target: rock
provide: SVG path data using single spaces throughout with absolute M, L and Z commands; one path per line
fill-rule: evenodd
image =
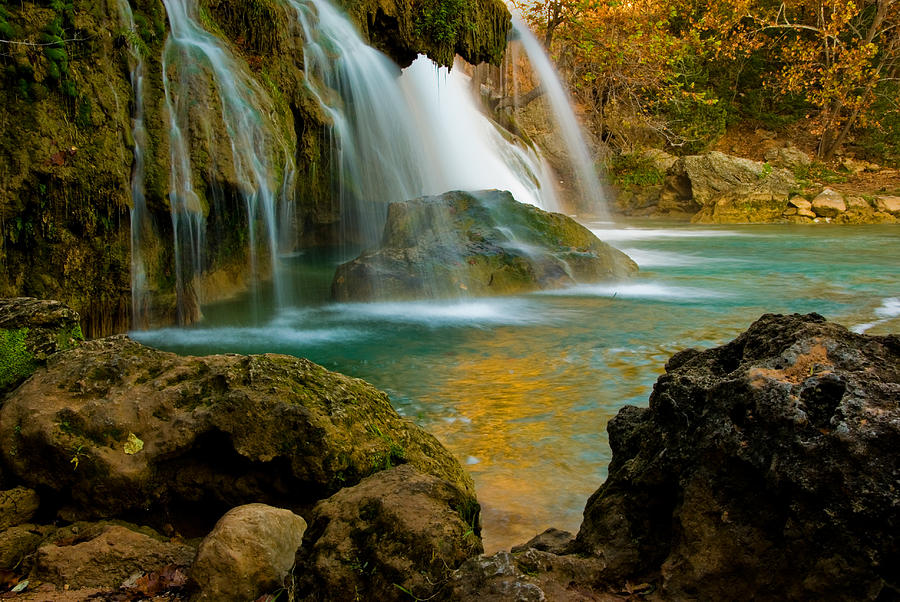
M 261 595 L 279 588 L 292 567 L 306 528 L 303 518 L 287 510 L 260 504 L 249 504 L 232 509 L 221 518 L 212 531 L 200 544 L 189 575 L 201 588 L 194 600 L 206 600 L 242 602 L 256 599 Z
M 119 588 L 131 575 L 146 573 L 172 564 L 186 566 L 193 558 L 195 550 L 188 545 L 168 542 L 118 525 L 106 525 L 99 533 L 84 541 L 50 543 L 39 548 L 32 578 L 50 582 L 61 588 L 68 587 L 73 589 L 92 587 Z
M 787 208 L 787 195 L 773 193 L 769 191 L 752 189 L 739 187 L 732 191 L 721 195 L 703 206 L 700 211 L 693 216 L 691 221 L 695 223 L 762 223 L 779 221 Z
M 846 211 L 847 207 L 842 194 L 829 188 L 824 188 L 812 201 L 812 210 L 820 217 L 836 217 L 837 215 Z
M 6 469 L 28 486 L 55 494 L 43 502 L 68 520 L 129 515 L 162 530 L 168 523 L 187 535 L 206 535 L 217 518 L 236 504 L 260 502 L 299 511 L 376 471 L 405 462 L 448 480 L 467 498 L 474 499 L 472 482 L 454 457 L 432 436 L 394 412 L 387 395 L 360 380 L 333 373 L 307 360 L 278 355 L 183 357 L 149 348 L 122 336 L 87 342 L 75 349 L 57 353 L 25 383 L 9 395 L 0 413 L 0 445 Z
M 51 355 L 61 350 L 71 348 L 83 339 L 77 313 L 59 302 L 20 297 L 16 298 L 0 298 L 0 396 L 17 386 Z
M 340 266 L 332 283 L 332 296 L 339 301 L 436 298 L 509 294 L 562 287 L 580 282 L 591 282 L 630 275 L 638 268 L 625 254 L 600 241 L 587 229 L 568 217 L 516 202 L 509 192 L 495 191 L 468 192 L 459 191 L 390 204 L 381 245 Z
M 788 204 L 798 209 L 803 210 L 810 210 L 812 207 L 812 203 L 808 200 L 801 196 L 795 196 L 788 200 Z
M 792 170 L 796 168 L 810 165 L 813 159 L 807 154 L 791 144 L 786 145 L 788 146 L 777 147 L 769 149 L 765 154 L 765 158 L 767 162 L 776 167 L 780 167 Z
M 860 161 L 849 158 L 843 158 L 840 164 L 842 168 L 855 175 L 865 172 L 874 172 L 879 171 L 880 167 L 878 165 L 865 161 Z
M 688 156 L 681 159 L 682 169 L 690 184 L 692 197 L 699 204 L 706 205 L 725 193 L 732 193 L 737 189 L 746 189 L 758 192 L 787 197 L 791 190 L 796 187 L 796 181 L 791 173 L 784 169 L 767 167 L 762 163 L 713 151 L 703 155 Z
M 651 161 L 656 169 L 663 173 L 667 173 L 673 166 L 677 162 L 678 158 L 660 149 L 654 149 L 647 149 L 642 155 Z
M 575 536 L 570 532 L 554 528 L 549 528 L 526 543 L 512 548 L 512 553 L 523 551 L 532 548 L 541 551 L 546 551 L 555 554 L 564 554 L 571 546 Z
M 900 457 L 894 452 L 900 445 L 900 336 L 858 336 L 816 314 L 787 316 L 765 315 L 731 343 L 707 351 L 685 350 L 673 356 L 654 387 L 648 408 L 624 407 L 608 425 L 612 456 L 608 479 L 588 501 L 573 550 L 599 559 L 607 566 L 596 580 L 637 582 L 645 575 L 658 575 L 661 599 L 886 599 L 894 597 L 900 540 L 900 491 L 896 486 Z
M 10 490 L 0 492 L 0 530 L 28 522 L 38 510 L 40 503 L 40 498 L 35 491 L 21 486 Z
M 602 600 L 607 601 L 618 601 L 627 599 L 602 590 L 598 581 L 603 572 L 603 563 L 596 558 L 574 555 L 560 555 L 530 547 L 519 546 L 512 553 L 501 552 L 489 557 L 479 557 L 468 560 L 454 573 L 449 584 L 450 594 L 446 597 L 451 600 L 478 600 L 483 602 L 530 601 L 538 602 L 549 601 L 582 602 Z
M 881 211 L 892 215 L 896 217 L 900 217 L 900 196 L 878 196 L 875 200 L 877 208 Z
M 452 571 L 468 558 L 481 552 L 479 506 L 450 483 L 405 465 L 373 475 L 353 487 L 346 488 L 315 506 L 297 561 L 301 599 L 337 599 L 353 593 L 361 600 L 407 600 L 411 596 L 423 600 L 439 593 Z
M 9 571 L 23 568 L 25 559 L 36 551 L 40 544 L 49 533 L 53 531 L 53 527 L 42 526 L 30 524 L 24 524 L 0 530 L 0 569 Z
M 797 209 L 797 216 L 806 218 L 813 219 L 817 217 L 815 213 L 809 209 Z

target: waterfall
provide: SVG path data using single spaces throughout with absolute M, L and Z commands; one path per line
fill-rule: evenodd
M 134 96 L 134 105 L 132 119 L 132 133 L 134 158 L 132 167 L 131 184 L 132 205 L 131 212 L 131 280 L 132 302 L 132 322 L 134 327 L 145 327 L 149 325 L 149 294 L 147 288 L 147 278 L 143 250 L 144 237 L 149 227 L 144 186 L 145 165 L 147 148 L 147 132 L 144 120 L 144 59 L 139 48 L 129 41 L 130 65 L 130 79 Z M 119 0 L 120 15 L 125 29 L 136 37 L 135 23 L 131 7 L 127 0 Z
M 553 118 L 566 145 L 576 173 L 579 193 L 587 206 L 591 207 L 601 217 L 608 217 L 608 210 L 604 192 L 590 153 L 583 137 L 566 91 L 561 83 L 554 67 L 540 43 L 528 27 L 515 12 L 511 10 L 513 28 L 520 40 L 531 65 L 537 73 L 549 101 Z
M 192 321 L 200 311 L 191 302 L 201 302 L 198 278 L 205 266 L 205 216 L 208 210 L 194 183 L 194 166 L 191 162 L 191 144 L 205 143 L 210 150 L 223 143 L 232 157 L 232 166 L 210 165 L 208 169 L 231 169 L 245 207 L 247 222 L 251 273 L 256 277 L 260 270 L 258 252 L 263 249 L 268 256 L 270 272 L 279 301 L 284 302 L 284 287 L 277 267 L 280 233 L 277 211 L 280 203 L 282 213 L 290 213 L 293 194 L 293 173 L 292 154 L 285 141 L 277 138 L 270 97 L 228 51 L 222 41 L 205 30 L 198 22 L 195 0 L 164 0 L 171 31 L 165 45 L 163 57 L 163 83 L 169 120 L 170 172 L 169 198 L 174 236 L 179 322 Z M 210 109 L 202 104 L 206 93 L 220 105 L 225 141 L 213 128 L 208 118 L 191 111 Z M 277 182 L 273 162 L 283 169 L 283 181 Z M 210 162 L 219 155 L 209 150 Z M 261 229 L 265 240 L 257 241 Z
M 304 35 L 304 66 L 310 89 L 332 121 L 331 133 L 338 174 L 339 200 L 348 237 L 356 235 L 364 245 L 379 240 L 389 202 L 458 189 L 498 188 L 511 191 L 517 200 L 553 210 L 557 207 L 553 185 L 546 166 L 534 149 L 512 144 L 480 110 L 470 88 L 469 79 L 458 69 L 439 68 L 422 55 L 403 72 L 386 56 L 365 44 L 349 19 L 325 0 L 286 0 L 295 9 Z

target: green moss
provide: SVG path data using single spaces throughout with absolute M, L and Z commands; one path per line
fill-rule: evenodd
M 665 174 L 657 168 L 651 159 L 639 154 L 623 154 L 614 156 L 611 162 L 609 173 L 615 183 L 619 186 L 626 189 L 638 187 L 658 185 L 662 184 L 665 178 Z
M 0 328 L 0 393 L 4 392 L 13 387 L 26 378 L 34 371 L 37 365 L 35 359 L 26 346 L 26 340 L 29 329 L 25 328 L 8 330 Z

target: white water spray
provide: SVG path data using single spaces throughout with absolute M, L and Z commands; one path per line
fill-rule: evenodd
M 590 153 L 582 135 L 581 130 L 570 103 L 568 95 L 543 47 L 521 18 L 513 12 L 512 17 L 513 28 L 520 40 L 531 65 L 538 75 L 551 107 L 553 117 L 566 145 L 576 173 L 579 192 L 586 206 L 591 207 L 600 218 L 608 218 L 608 210 L 602 185 Z
M 366 245 L 379 240 L 385 217 L 387 203 L 452 190 L 494 188 L 511 191 L 517 200 L 552 210 L 557 207 L 553 186 L 543 162 L 533 149 L 520 147 L 508 141 L 479 110 L 466 77 L 459 69 L 449 72 L 422 56 L 403 72 L 383 54 L 365 44 L 348 18 L 325 0 L 287 0 L 296 9 L 305 39 L 304 62 L 310 88 L 332 121 L 332 141 L 339 172 L 340 201 L 344 220 Z
M 150 227 L 146 208 L 144 182 L 145 166 L 148 135 L 144 120 L 144 58 L 136 47 L 129 45 L 130 62 L 130 79 L 134 96 L 134 108 L 132 118 L 132 136 L 134 143 L 134 162 L 132 167 L 131 184 L 132 205 L 131 212 L 131 279 L 132 301 L 132 321 L 134 327 L 147 327 L 149 318 L 149 294 L 147 288 L 147 278 L 142 246 L 145 235 Z M 119 0 L 120 14 L 124 27 L 135 35 L 135 23 L 131 7 L 127 0 Z
M 227 140 L 218 140 L 208 127 L 204 133 L 208 146 L 227 143 L 231 154 L 235 179 L 240 185 L 247 216 L 251 274 L 258 274 L 258 251 L 260 247 L 268 253 L 277 299 L 284 301 L 277 263 L 280 234 L 276 206 L 292 203 L 293 173 L 291 154 L 286 144 L 276 136 L 277 127 L 270 118 L 272 102 L 266 93 L 229 52 L 221 41 L 201 27 L 197 21 L 195 0 L 164 0 L 171 29 L 163 55 L 163 81 L 170 122 L 169 138 L 171 153 L 170 205 L 174 231 L 179 320 L 189 320 L 187 302 L 200 291 L 188 291 L 204 268 L 205 208 L 194 186 L 189 139 L 195 140 L 204 120 L 192 118 L 191 107 L 197 103 L 195 95 L 207 81 L 217 92 Z M 274 161 L 285 167 L 283 181 L 277 182 L 270 164 Z M 258 248 L 257 235 L 260 228 L 265 239 Z

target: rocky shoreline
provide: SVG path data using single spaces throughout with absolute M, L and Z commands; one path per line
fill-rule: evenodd
M 875 191 L 829 185 L 808 178 L 814 178 L 813 159 L 793 145 L 771 147 L 765 155 L 766 161 L 756 161 L 715 151 L 702 154 L 676 157 L 659 150 L 649 150 L 641 158 L 653 169 L 655 184 L 620 186 L 614 210 L 624 215 L 636 217 L 661 217 L 686 218 L 695 223 L 710 224 L 753 223 L 836 224 L 879 224 L 900 222 L 900 189 Z M 897 171 L 848 160 L 842 168 L 848 174 L 877 170 L 885 176 L 896 176 Z
M 83 342 L 71 332 L 72 311 L 52 302 L 13 298 L 0 304 L 3 365 L 16 367 L 0 408 L 0 584 L 14 600 L 58 600 L 472 600 L 782 599 L 889 600 L 900 597 L 894 569 L 900 560 L 900 458 L 900 336 L 859 336 L 816 315 L 763 316 L 733 342 L 710 350 L 685 350 L 670 358 L 646 408 L 624 407 L 608 427 L 613 456 L 607 481 L 587 500 L 582 526 L 576 535 L 551 529 L 509 552 L 482 556 L 479 509 L 470 476 L 435 438 L 395 413 L 386 395 L 360 380 L 333 373 L 305 360 L 279 355 L 184 357 L 151 349 L 122 336 Z M 58 350 L 33 345 L 40 323 Z

